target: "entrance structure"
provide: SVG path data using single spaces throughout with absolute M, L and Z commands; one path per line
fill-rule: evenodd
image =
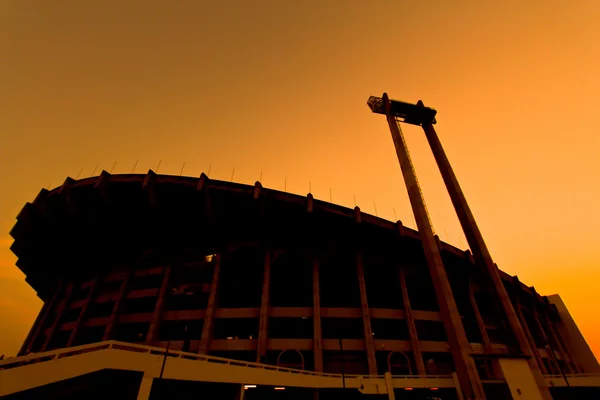
M 400 128 L 400 122 L 421 126 L 427 138 L 477 265 L 481 270 L 482 275 L 499 306 L 502 317 L 506 337 L 510 344 L 508 358 L 512 361 L 499 360 L 504 371 L 506 365 L 511 365 L 511 369 L 524 369 L 522 364 L 526 363 L 531 373 L 528 391 L 532 392 L 528 398 L 552 399 L 550 392 L 541 372 L 521 324 L 500 277 L 497 266 L 493 262 L 484 240 L 434 128 L 436 110 L 425 107 L 421 100 L 415 105 L 389 99 L 385 92 L 382 97 L 369 97 L 368 104 L 372 111 L 386 116 L 420 235 L 428 266 L 436 293 L 460 383 L 464 396 L 469 399 L 484 399 L 485 395 L 478 375 L 474 360 L 470 355 L 471 351 L 443 264 L 438 245 L 411 159 Z M 491 354 L 490 348 L 486 346 L 485 352 Z

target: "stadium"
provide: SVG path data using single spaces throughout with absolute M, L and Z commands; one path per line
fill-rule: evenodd
M 42 192 L 22 209 L 11 232 L 17 265 L 44 304 L 17 357 L 0 362 L 0 395 L 9 398 L 105 398 L 124 399 L 189 398 L 189 393 L 222 399 L 289 398 L 372 398 L 455 399 L 470 398 L 464 383 L 482 388 L 484 394 L 471 398 L 510 399 L 527 390 L 529 383 L 513 377 L 539 374 L 554 398 L 597 398 L 600 367 L 559 296 L 542 296 L 515 277 L 498 270 L 499 278 L 533 354 L 524 351 L 495 294 L 494 283 L 471 252 L 458 249 L 433 237 L 443 264 L 443 275 L 431 273 L 422 234 L 401 224 L 313 198 L 265 188 L 258 182 L 253 186 L 209 179 L 204 173 L 199 178 L 148 174 L 111 175 L 104 170 L 99 176 L 78 180 L 67 178 L 62 186 Z M 456 315 L 459 326 L 453 325 L 449 314 Z

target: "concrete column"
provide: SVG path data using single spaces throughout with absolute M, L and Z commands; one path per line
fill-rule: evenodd
M 375 355 L 373 336 L 370 320 L 370 316 L 364 274 L 363 260 L 361 251 L 357 251 L 356 256 L 356 266 L 361 302 L 361 306 L 363 321 L 365 344 L 368 366 L 370 375 L 377 375 L 377 365 Z
M 214 316 L 216 308 L 216 302 L 218 285 L 219 281 L 221 260 L 221 256 L 219 253 L 216 257 L 213 273 L 211 287 L 203 325 L 200 343 L 198 350 L 198 354 L 207 354 L 210 341 L 212 337 L 214 321 Z
M 264 256 L 264 270 L 262 291 L 260 315 L 257 354 L 257 362 L 262 362 L 264 357 L 266 354 L 266 347 L 268 331 L 267 332 L 268 324 L 269 291 L 270 289 L 270 274 L 271 256 L 269 251 L 267 249 Z
M 525 333 L 526 337 L 529 342 L 531 347 L 533 350 L 533 356 L 539 366 L 540 373 L 544 373 L 545 367 L 542 361 L 542 358 L 536 346 L 535 341 L 524 318 L 521 310 L 520 301 L 518 297 L 516 299 L 517 308 L 516 306 L 517 313 Z
M 322 335 L 320 305 L 320 296 L 319 265 L 319 261 L 314 261 L 313 264 L 313 327 L 314 333 L 313 338 L 314 360 L 314 370 L 318 372 L 323 372 L 323 360 Z
M 402 294 L 405 317 L 407 324 L 416 367 L 418 375 L 422 376 L 426 375 L 420 344 L 412 311 L 406 281 L 405 272 L 403 268 L 400 268 L 399 274 L 401 290 Z
M 60 326 L 62 317 L 65 311 L 68 309 L 70 300 L 73 290 L 73 283 L 69 282 L 66 287 L 64 302 L 62 308 L 58 314 L 56 319 L 52 325 L 49 333 L 40 351 L 43 352 L 47 350 L 50 343 L 55 333 L 57 328 Z
M 477 304 L 476 300 L 474 296 L 474 292 L 472 282 L 470 279 L 469 284 L 469 297 L 470 303 L 473 309 L 480 332 L 482 339 L 484 349 L 486 354 L 491 354 L 492 350 L 491 343 L 482 317 Z
M 394 391 L 392 376 L 390 372 L 388 371 L 389 372 L 385 372 L 384 376 L 385 378 L 386 386 L 388 394 L 388 399 L 391 400 L 395 400 L 395 396 Z
M 159 292 L 154 311 L 152 317 L 148 333 L 146 338 L 145 345 L 153 345 L 157 340 L 158 335 L 159 331 L 158 331 L 161 321 L 161 316 L 163 312 L 165 300 L 168 292 L 172 269 L 172 263 L 170 260 L 166 265 L 162 283 Z
M 130 266 L 126 277 L 122 283 L 113 308 L 113 312 L 112 312 L 105 330 L 102 341 L 110 340 L 113 335 L 114 330 L 118 320 L 118 317 L 121 305 L 127 293 L 130 281 L 134 274 L 134 270 L 133 266 Z
M 75 341 L 90 305 L 94 301 L 96 292 L 99 285 L 99 278 L 95 278 L 91 287 L 88 295 L 82 308 L 82 310 L 77 320 L 75 327 L 71 333 L 66 347 L 71 347 Z
M 138 393 L 137 400 L 149 400 L 152 386 L 154 378 L 147 376 L 143 375 Z
M 464 195 L 435 130 L 431 123 L 424 123 L 422 126 L 434 156 L 468 242 L 478 264 L 482 266 L 490 279 L 496 296 L 504 312 L 521 351 L 525 356 L 529 356 L 528 362 L 544 400 L 553 400 L 546 382 L 535 359 L 531 357 L 532 351 L 518 317 L 510 301 L 499 274 L 497 266 L 493 262 L 491 256 Z M 424 105 L 420 100 L 418 105 Z
M 555 343 L 556 343 L 560 346 L 560 350 L 562 354 L 567 353 L 571 361 L 571 369 L 574 369 L 573 373 L 584 373 L 584 372 L 576 361 L 571 351 L 568 346 L 568 341 L 561 341 L 559 337 L 559 333 L 555 329 L 553 324 L 548 315 L 545 315 L 547 325 L 548 325 L 550 333 Z M 562 342 L 564 342 L 565 346 L 562 346 Z
M 534 314 L 532 315 L 545 343 L 553 350 L 554 350 L 548 336 L 545 331 L 543 326 L 539 318 L 535 305 L 534 304 L 532 312 Z M 564 373 L 572 373 L 571 368 L 570 359 L 568 355 L 558 341 L 555 341 L 558 347 L 559 352 L 561 353 L 561 357 L 565 363 L 567 367 L 567 371 Z M 543 369 L 545 369 L 543 363 L 539 365 L 543 373 L 548 373 Z
M 61 279 L 50 301 L 45 302 L 34 323 L 31 329 L 18 354 L 18 356 L 27 355 L 32 349 L 33 345 L 39 336 L 42 332 L 49 314 L 51 313 L 56 303 L 59 294 L 63 288 L 65 282 Z
M 434 286 L 445 328 L 448 336 L 450 347 L 462 389 L 466 397 L 476 400 L 485 399 L 485 394 L 482 387 L 474 361 L 470 354 L 471 350 L 463 327 L 437 244 L 435 240 L 433 231 L 408 150 L 397 122 L 391 111 L 391 104 L 388 97 L 385 93 L 383 99 L 385 105 L 388 123 L 396 150 L 417 225 L 432 281 Z

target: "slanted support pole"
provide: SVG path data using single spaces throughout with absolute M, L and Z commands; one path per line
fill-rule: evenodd
M 377 375 L 377 365 L 375 356 L 373 336 L 370 319 L 366 289 L 366 285 L 364 276 L 364 272 L 362 252 L 359 250 L 356 254 L 356 265 L 361 301 L 361 306 L 363 321 L 365 345 L 367 356 L 368 367 L 370 375 Z
M 496 296 L 512 330 L 521 351 L 527 358 L 529 366 L 533 374 L 543 400 L 553 400 L 550 392 L 529 344 L 526 335 L 515 310 L 512 305 L 501 279 L 497 267 L 494 263 L 480 231 L 452 168 L 431 121 L 421 124 L 449 194 L 470 247 L 478 264 L 483 267 L 491 281 Z M 420 100 L 417 105 L 424 106 Z
M 485 400 L 485 394 L 473 359 L 470 354 L 471 350 L 464 330 L 435 238 L 418 183 L 414 168 L 396 118 L 392 112 L 391 103 L 388 97 L 385 93 L 383 99 L 387 120 L 403 175 L 420 236 L 430 274 L 440 306 L 440 311 L 443 319 L 461 388 L 464 392 L 466 398 L 477 400 Z
M 412 311 L 406 282 L 405 269 L 400 267 L 399 276 L 402 296 L 405 316 L 414 357 L 416 367 L 418 375 L 422 376 L 426 375 L 420 344 Z
M 154 311 L 152 317 L 148 333 L 145 341 L 146 345 L 153 345 L 157 340 L 159 326 L 161 322 L 161 316 L 163 312 L 164 308 L 165 300 L 168 292 L 172 269 L 172 263 L 173 262 L 169 261 L 166 266 L 164 271 L 163 280 L 159 292 Z

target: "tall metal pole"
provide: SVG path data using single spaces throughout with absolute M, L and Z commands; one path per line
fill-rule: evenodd
M 426 122 L 422 126 L 448 191 L 469 245 L 477 262 L 484 267 L 491 282 L 500 304 L 507 318 L 510 327 L 521 351 L 526 358 L 544 400 L 553 400 L 547 384 L 533 355 L 533 352 L 526 338 L 524 330 L 519 321 L 516 313 L 500 277 L 497 267 L 492 260 L 491 256 L 460 186 L 435 130 L 431 122 Z M 417 105 L 424 106 L 420 100 Z
M 425 255 L 438 300 L 445 328 L 448 335 L 449 342 L 461 388 L 466 399 L 485 399 L 485 394 L 473 359 L 470 354 L 471 350 L 458 311 L 429 219 L 410 157 L 397 121 L 391 110 L 391 102 L 385 92 L 383 98 L 386 116 L 396 151 L 423 246 Z
M 343 349 L 342 343 L 342 339 L 341 338 L 339 339 L 340 351 L 341 358 L 342 380 L 343 387 L 345 390 L 345 363 Z

